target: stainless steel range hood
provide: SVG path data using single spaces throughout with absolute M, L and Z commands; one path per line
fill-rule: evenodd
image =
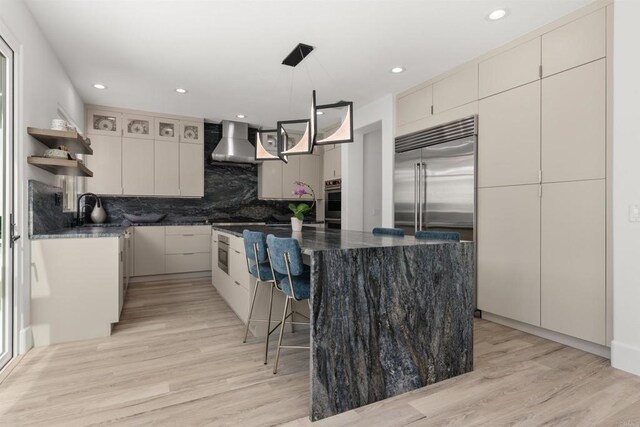
M 209 158 L 209 162 L 255 163 L 259 163 L 255 158 L 255 147 L 248 141 L 248 124 L 239 122 L 227 121 L 222 121 L 222 138 L 212 152 Z

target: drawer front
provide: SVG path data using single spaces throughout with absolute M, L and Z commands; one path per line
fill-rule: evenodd
M 209 236 L 200 234 L 201 235 L 166 235 L 166 254 L 204 253 L 210 253 L 211 247 L 211 241 Z
M 206 271 L 211 269 L 211 258 L 209 253 L 192 253 L 188 254 L 171 254 L 165 255 L 166 273 L 176 273 L 193 272 Z
M 166 226 L 166 234 L 169 235 L 211 235 L 211 226 L 203 225 L 202 226 L 198 225 L 199 226 Z
M 231 236 L 230 241 L 230 247 L 244 255 L 245 250 L 244 245 L 244 241 L 243 237 Z

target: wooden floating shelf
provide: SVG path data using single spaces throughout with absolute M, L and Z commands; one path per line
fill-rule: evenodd
M 27 127 L 27 133 L 45 145 L 50 148 L 56 149 L 60 146 L 66 146 L 71 153 L 84 154 L 92 155 L 93 151 L 86 141 L 87 140 L 75 131 L 65 131 Z
M 38 167 L 56 175 L 78 176 L 91 177 L 93 176 L 93 172 L 77 160 L 72 160 L 52 158 L 36 157 L 32 156 L 27 158 L 28 164 Z

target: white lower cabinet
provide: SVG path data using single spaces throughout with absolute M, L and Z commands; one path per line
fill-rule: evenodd
M 35 347 L 58 343 L 110 336 L 112 324 L 118 322 L 126 288 L 124 280 L 124 238 L 118 237 L 44 239 L 31 241 L 31 325 Z
M 135 227 L 134 236 L 134 276 L 157 275 L 165 273 L 165 226 L 143 226 L 141 227 Z
M 135 275 L 139 276 L 211 271 L 211 226 L 204 225 L 202 226 L 149 226 L 135 227 Z
M 541 326 L 545 328 L 605 346 L 606 303 L 605 294 L 605 231 L 605 180 L 600 180 L 546 184 L 542 188 L 542 212 L 541 307 Z
M 515 186 L 478 189 L 477 246 L 477 287 L 478 309 L 540 327 L 540 202 L 538 185 Z

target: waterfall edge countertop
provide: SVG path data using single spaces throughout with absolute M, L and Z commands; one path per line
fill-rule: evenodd
M 292 232 L 291 226 L 273 225 L 260 225 L 256 226 L 214 226 L 213 230 L 241 237 L 244 229 L 261 232 L 266 235 L 271 234 L 283 238 L 298 238 L 303 253 L 310 256 L 312 252 L 338 249 L 340 250 L 369 248 L 443 244 L 448 243 L 440 240 L 418 240 L 411 236 L 404 237 L 384 235 L 374 235 L 370 233 L 354 231 L 317 228 L 304 226 L 302 232 Z
M 456 242 L 433 240 L 417 240 L 413 237 L 375 236 L 371 233 L 304 227 L 300 233 L 292 233 L 290 227 L 258 226 L 214 227 L 215 231 L 240 236 L 244 228 L 281 237 L 295 237 L 300 243 L 303 253 L 309 255 L 311 279 L 310 299 L 311 385 L 310 419 L 314 421 L 417 389 L 471 371 L 473 367 L 473 319 L 474 249 L 473 242 Z

